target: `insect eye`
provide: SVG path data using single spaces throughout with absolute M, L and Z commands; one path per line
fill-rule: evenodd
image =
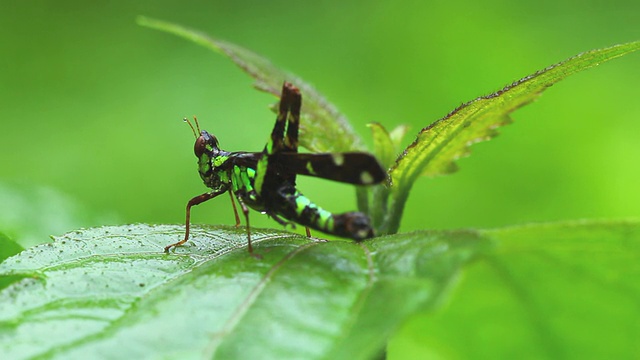
M 194 151 L 196 158 L 200 158 L 204 153 L 206 149 L 206 141 L 203 136 L 199 136 L 195 142 L 194 147 Z

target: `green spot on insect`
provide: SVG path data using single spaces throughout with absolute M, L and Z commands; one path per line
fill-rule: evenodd
M 362 171 L 360 175 L 362 184 L 368 185 L 373 184 L 374 180 L 373 176 L 367 171 Z
M 314 170 L 313 171 L 313 166 L 312 162 L 307 162 L 306 167 L 306 169 L 310 175 L 314 175 L 316 174 Z
M 299 196 L 295 198 L 296 204 L 296 213 L 298 216 L 302 216 L 302 213 L 306 210 L 308 206 L 312 205 L 311 201 L 307 198 L 303 196 Z
M 343 155 L 339 153 L 334 153 L 336 154 L 332 154 L 332 157 L 335 165 L 339 167 L 343 166 L 345 159 Z
M 299 90 L 290 83 L 284 82 L 277 117 L 269 140 L 261 152 L 228 152 L 220 149 L 216 137 L 201 129 L 194 116 L 195 126 L 187 120 L 196 137 L 194 152 L 198 160 L 198 169 L 203 182 L 212 190 L 193 198 L 187 203 L 185 235 L 182 240 L 165 247 L 165 252 L 188 241 L 189 237 L 191 208 L 226 192 L 230 193 L 237 225 L 241 223 L 233 198 L 240 206 L 246 222 L 248 252 L 253 253 L 249 223 L 249 208 L 262 212 L 284 225 L 294 222 L 313 229 L 359 241 L 374 236 L 369 218 L 365 214 L 358 212 L 335 214 L 321 208 L 299 192 L 295 187 L 297 174 L 313 176 L 356 185 L 370 185 L 382 182 L 385 178 L 385 171 L 371 154 L 360 152 L 332 153 L 298 153 L 298 144 L 301 98 Z
M 213 159 L 213 165 L 214 167 L 218 167 L 225 163 L 228 159 L 229 158 L 224 156 L 220 156 Z M 208 157 L 205 156 L 207 155 L 203 155 L 203 158 L 207 159 L 208 162 Z

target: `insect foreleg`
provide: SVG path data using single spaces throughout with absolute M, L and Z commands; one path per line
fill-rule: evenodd
M 184 239 L 178 242 L 169 245 L 164 248 L 166 254 L 172 247 L 176 247 L 181 245 L 188 241 L 189 237 L 190 229 L 190 213 L 191 207 L 200 204 L 217 196 L 221 194 L 226 191 L 226 189 L 223 191 L 217 191 L 205 193 L 190 199 L 186 207 L 186 221 L 185 234 Z

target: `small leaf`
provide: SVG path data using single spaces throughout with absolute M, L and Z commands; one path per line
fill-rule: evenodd
M 175 24 L 145 17 L 138 17 L 137 21 L 140 25 L 174 34 L 225 55 L 246 73 L 256 80 L 255 87 L 260 90 L 279 96 L 283 82 L 288 81 L 296 85 L 301 91 L 303 98 L 300 128 L 300 145 L 312 151 L 317 152 L 363 150 L 364 146 L 361 139 L 355 132 L 344 115 L 339 112 L 335 106 L 330 103 L 316 90 L 310 85 L 291 73 L 282 70 L 274 65 L 267 59 L 253 52 L 226 41 L 216 39 L 198 31 Z
M 394 159 L 398 156 L 395 152 L 395 146 L 389 134 L 385 128 L 379 123 L 371 123 L 366 125 L 371 129 L 373 137 L 374 145 L 374 153 L 376 157 L 380 162 L 382 164 L 383 168 L 387 169 L 392 166 Z
M 409 129 L 409 126 L 402 124 L 397 126 L 389 133 L 389 135 L 393 144 L 396 149 L 396 152 L 400 147 L 401 143 L 407 133 Z
M 416 140 L 406 148 L 390 171 L 392 195 L 386 223 L 379 228 L 381 233 L 393 233 L 397 232 L 404 207 L 410 190 L 419 175 L 435 176 L 448 174 L 457 170 L 455 160 L 468 155 L 470 145 L 482 141 L 486 141 L 497 135 L 497 128 L 511 122 L 510 114 L 517 109 L 533 101 L 548 87 L 570 75 L 640 49 L 639 41 L 583 53 L 517 81 L 495 93 L 478 98 L 462 105 L 446 116 L 421 130 Z
M 545 89 L 568 76 L 604 62 L 640 49 L 639 41 L 586 52 L 519 80 L 495 93 L 478 98 L 462 105 L 443 118 L 422 129 L 417 138 L 397 160 L 391 174 L 393 182 L 405 186 L 414 182 L 418 175 L 436 176 L 446 174 L 456 170 L 452 163 L 457 159 L 468 155 L 470 144 L 488 140 L 497 134 L 497 128 L 510 123 L 509 113 L 535 100 Z

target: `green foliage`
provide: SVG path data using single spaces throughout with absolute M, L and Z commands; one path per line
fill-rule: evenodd
M 390 173 L 392 183 L 391 192 L 392 199 L 386 220 L 379 228 L 382 233 L 394 233 L 398 231 L 403 210 L 411 188 L 420 175 L 433 176 L 446 175 L 456 170 L 455 160 L 468 155 L 470 144 L 488 140 L 498 134 L 496 129 L 511 122 L 509 114 L 519 108 L 532 102 L 547 88 L 570 75 L 640 49 L 640 41 L 634 42 L 586 52 L 523 78 L 495 93 L 481 97 L 462 105 L 443 118 L 422 129 L 415 140 L 396 161 Z
M 184 230 L 179 226 L 136 226 L 106 227 L 74 232 L 25 251 L 0 264 L 0 274 L 23 277 L 0 293 L 0 351 L 9 358 L 46 357 L 71 358 L 86 354 L 108 353 L 121 358 L 156 357 L 256 358 L 367 359 L 379 352 L 394 329 L 407 320 L 418 329 L 410 335 L 430 353 L 446 357 L 510 357 L 552 358 L 560 355 L 633 357 L 640 313 L 635 300 L 640 294 L 635 279 L 640 267 L 633 259 L 640 257 L 640 222 L 585 222 L 542 225 L 478 231 L 429 231 L 382 237 L 360 244 L 339 241 L 327 242 L 271 230 L 254 230 L 256 250 L 265 257 L 261 261 L 247 255 L 245 233 L 240 229 L 225 227 L 196 227 L 190 245 L 178 248 L 175 254 L 164 254 L 161 247 L 179 238 Z M 442 308 L 450 294 L 452 301 Z
M 95 228 L 68 233 L 51 243 L 30 248 L 0 263 L 0 353 L 9 358 L 69 358 L 108 353 L 112 357 L 301 358 L 363 359 L 379 355 L 394 332 L 406 322 L 401 338 L 393 338 L 388 349 L 389 357 L 494 358 L 633 358 L 638 356 L 636 343 L 639 290 L 634 280 L 640 269 L 635 260 L 640 254 L 640 222 L 590 222 L 586 221 L 483 230 L 429 231 L 382 236 L 363 243 L 311 239 L 280 231 L 251 229 L 261 261 L 247 255 L 245 229 L 194 226 L 191 241 L 171 254 L 162 253 L 162 247 L 181 238 L 184 227 L 143 225 Z M 380 234 L 397 232 L 408 193 L 420 175 L 437 176 L 455 171 L 455 160 L 469 153 L 469 145 L 495 136 L 496 128 L 510 122 L 509 113 L 537 98 L 544 89 L 567 76 L 640 48 L 640 41 L 585 53 L 526 77 L 496 93 L 470 101 L 424 129 L 400 157 L 396 158 L 406 127 L 401 126 L 390 132 L 373 123 L 374 152 L 390 171 L 390 184 L 358 191 L 359 206 L 369 211 Z M 275 67 L 270 61 L 244 48 L 171 24 L 140 17 L 140 24 L 177 34 L 222 53 L 256 79 L 256 88 L 276 95 L 285 78 L 300 87 L 304 97 L 301 144 L 314 151 L 341 151 L 362 148 L 362 143 L 344 117 L 323 96 L 296 77 Z
M 462 105 L 443 118 L 422 129 L 413 143 L 407 147 L 391 166 L 393 155 L 398 152 L 397 147 L 407 128 L 400 127 L 393 131 L 393 139 L 380 124 L 372 124 L 375 152 L 384 166 L 389 166 L 390 183 L 373 187 L 371 196 L 362 188 L 357 190 L 358 205 L 360 210 L 370 215 L 378 234 L 393 234 L 399 230 L 402 213 L 412 186 L 420 175 L 437 176 L 452 173 L 457 169 L 454 161 L 469 154 L 469 145 L 490 139 L 498 133 L 496 129 L 511 122 L 510 114 L 519 108 L 534 101 L 545 89 L 568 76 L 610 60 L 640 49 L 640 41 L 629 43 L 586 52 L 525 77 L 495 93 L 478 98 Z M 302 112 L 300 144 L 314 151 L 341 151 L 359 148 L 361 143 L 343 116 L 315 90 L 294 75 L 281 70 L 263 57 L 238 46 L 168 22 L 138 17 L 139 24 L 181 36 L 225 55 L 256 80 L 256 88 L 277 95 L 281 83 L 286 80 L 299 86 L 304 97 Z M 369 206 L 370 198 L 374 206 Z

